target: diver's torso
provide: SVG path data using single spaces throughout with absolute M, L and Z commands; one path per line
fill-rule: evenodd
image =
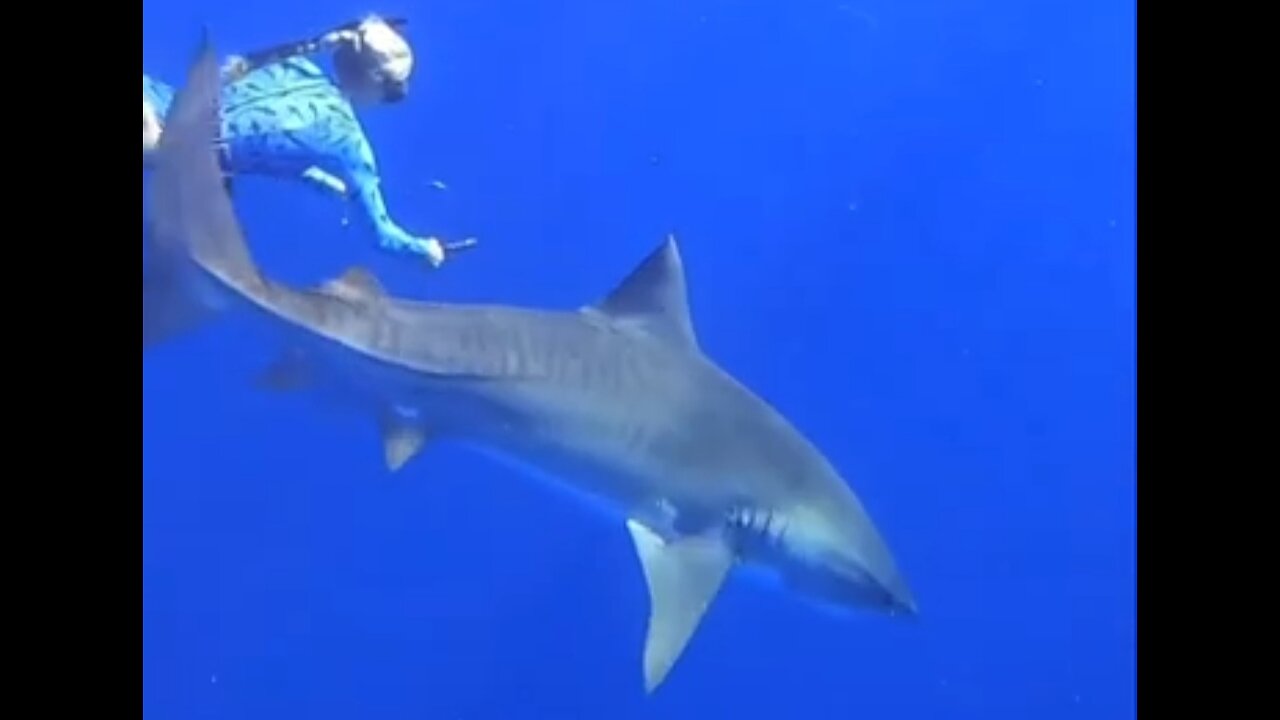
M 371 153 L 359 123 L 349 102 L 316 65 L 303 58 L 261 67 L 223 89 L 222 118 L 223 158 L 232 172 L 277 175 L 294 175 L 314 166 L 345 178 L 361 168 L 373 172 Z

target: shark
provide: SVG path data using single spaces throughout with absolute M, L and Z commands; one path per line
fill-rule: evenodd
M 685 272 L 677 239 L 670 234 L 606 295 L 574 309 L 544 309 L 496 304 L 449 304 L 406 299 L 389 294 L 370 271 L 358 266 L 313 286 L 291 286 L 271 279 L 254 263 L 212 149 L 217 126 L 218 68 L 212 42 L 206 30 L 158 146 L 152 185 L 149 242 L 154 261 L 144 275 L 144 352 L 234 309 L 245 312 L 282 343 L 282 359 L 263 373 L 265 386 L 279 390 L 315 389 L 377 419 L 388 469 L 398 471 L 434 442 L 453 439 L 487 451 L 554 480 L 559 487 L 591 499 L 628 531 L 650 596 L 642 663 L 645 692 L 652 693 L 666 680 L 729 575 L 737 568 L 763 568 L 795 594 L 834 609 L 915 618 L 917 602 L 868 512 L 832 462 L 781 413 L 719 366 L 701 349 L 689 307 Z

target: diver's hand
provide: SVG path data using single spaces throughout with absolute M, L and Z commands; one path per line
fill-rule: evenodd
M 425 256 L 433 268 L 438 268 L 443 264 L 448 255 L 473 248 L 478 244 L 478 240 L 472 237 L 459 241 L 446 243 L 435 237 L 427 237 L 425 241 Z

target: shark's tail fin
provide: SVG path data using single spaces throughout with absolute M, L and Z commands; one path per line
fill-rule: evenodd
M 149 232 L 143 231 L 152 266 L 144 272 L 144 348 L 200 324 L 217 311 L 201 288 L 219 284 L 243 291 L 261 285 L 262 279 L 251 257 L 227 193 L 214 142 L 219 126 L 219 96 L 222 84 L 214 50 L 206 32 L 197 58 L 190 68 L 185 85 L 177 91 L 155 154 L 155 168 L 148 187 L 153 210 Z

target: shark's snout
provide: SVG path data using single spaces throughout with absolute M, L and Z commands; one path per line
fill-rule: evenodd
M 902 617 L 917 617 L 918 607 L 914 595 L 897 569 L 881 537 L 861 514 L 853 511 L 854 505 L 837 502 L 816 504 L 794 509 L 785 534 L 786 556 L 783 560 L 783 573 L 796 589 L 824 603 L 850 609 L 858 609 Z
M 867 556 L 876 558 L 872 561 L 864 561 L 863 569 L 880 589 L 882 596 L 881 608 L 888 614 L 897 617 L 914 618 L 919 615 L 919 609 L 914 594 L 885 550 L 883 554 L 872 552 Z M 877 547 L 883 548 L 882 544 Z
M 919 616 L 919 609 L 918 604 L 911 592 L 905 588 L 898 594 L 894 594 L 893 597 L 892 605 L 889 611 L 890 615 L 903 618 L 910 620 L 916 620 Z

